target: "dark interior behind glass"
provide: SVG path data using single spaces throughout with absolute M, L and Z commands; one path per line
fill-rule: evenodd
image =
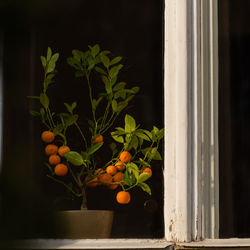
M 141 91 L 137 98 L 126 111 L 135 117 L 138 124 L 142 124 L 146 129 L 151 129 L 154 123 L 158 128 L 163 126 L 163 1 L 141 0 L 133 1 L 119 0 L 99 1 L 73 0 L 69 1 L 59 0 L 49 1 L 45 0 L 29 1 L 0 1 L 0 18 L 1 52 L 0 65 L 3 73 L 2 90 L 3 101 L 1 105 L 3 110 L 2 125 L 3 136 L 2 141 L 1 180 L 1 198 L 0 203 L 1 237 L 16 237 L 20 238 L 53 237 L 53 230 L 51 212 L 56 209 L 79 209 L 79 200 L 54 199 L 62 196 L 65 192 L 64 187 L 49 180 L 46 176 L 44 145 L 41 141 L 40 134 L 43 129 L 39 120 L 29 115 L 29 109 L 37 108 L 37 103 L 26 98 L 40 93 L 43 74 L 39 56 L 45 55 L 48 45 L 55 52 L 60 52 L 60 57 L 57 68 L 56 84 L 49 91 L 49 95 L 54 97 L 54 107 L 58 110 L 64 109 L 63 102 L 71 103 L 78 99 L 78 110 L 82 117 L 90 117 L 88 94 L 86 86 L 78 79 L 74 79 L 74 71 L 66 64 L 66 58 L 70 56 L 72 49 L 86 50 L 88 45 L 100 44 L 102 49 L 111 50 L 114 55 L 123 57 L 124 68 L 121 74 L 121 79 L 130 85 L 141 86 Z M 114 193 L 108 190 L 101 189 L 89 190 L 89 209 L 113 209 L 116 213 L 111 237 L 116 238 L 126 237 L 131 238 L 160 238 L 164 236 L 163 227 L 163 191 L 162 170 L 163 162 L 152 165 L 154 173 L 150 184 L 152 188 L 152 197 L 137 189 L 132 192 L 132 201 L 129 205 L 123 206 L 116 204 L 114 200 Z M 156 210 L 145 207 L 144 202 L 150 200 L 159 206 Z M 122 125 L 124 121 L 118 121 L 118 125 Z M 110 140 L 107 134 L 105 139 Z
M 250 198 L 249 200 L 250 191 L 250 90 L 250 1 L 246 0 L 236 1 L 238 0 L 219 0 L 219 78 L 219 145 L 220 149 L 219 153 L 220 163 L 220 237 L 250 237 Z

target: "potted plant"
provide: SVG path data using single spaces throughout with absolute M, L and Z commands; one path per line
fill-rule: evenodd
M 146 182 L 152 175 L 151 160 L 162 160 L 161 155 L 158 150 L 165 131 L 154 126 L 150 131 L 137 124 L 132 116 L 124 112 L 130 101 L 135 97 L 139 90 L 138 86 L 127 88 L 126 83 L 118 80 L 119 72 L 123 66 L 120 62 L 122 57 L 112 57 L 109 51 L 101 50 L 99 45 L 89 46 L 88 51 L 72 50 L 72 56 L 67 59 L 68 64 L 75 69 L 75 77 L 83 78 L 88 87 L 90 107 L 92 116 L 88 121 L 88 128 L 82 128 L 79 123 L 81 118 L 75 111 L 78 102 L 64 103 L 65 112 L 58 113 L 50 108 L 53 97 L 49 97 L 48 91 L 56 75 L 56 63 L 59 57 L 59 53 L 53 54 L 49 47 L 46 56 L 41 56 L 41 60 L 44 71 L 44 78 L 40 95 L 29 97 L 39 101 L 41 106 L 39 110 L 30 110 L 31 115 L 40 117 L 45 129 L 41 134 L 41 138 L 45 144 L 45 153 L 49 158 L 45 165 L 48 167 L 48 178 L 65 186 L 67 190 L 77 197 L 82 198 L 81 210 L 77 211 L 82 217 L 87 208 L 86 190 L 102 185 L 114 191 L 116 202 L 127 205 L 130 201 L 130 190 L 137 186 L 150 195 L 152 191 Z M 72 150 L 73 145 L 69 145 L 68 140 L 69 128 L 77 130 L 81 141 L 81 147 L 77 150 Z M 110 159 L 100 164 L 96 160 L 96 156 L 103 149 Z M 93 75 L 102 83 L 104 91 L 100 93 L 95 92 L 97 83 L 92 83 Z M 117 116 L 125 122 L 123 127 L 115 127 Z M 112 143 L 106 144 L 104 138 L 108 133 L 113 139 Z M 74 185 L 68 185 L 64 178 L 70 175 Z M 103 222 L 103 213 L 98 220 Z M 79 221 L 79 217 L 75 217 L 75 221 Z M 107 216 L 112 219 L 112 213 Z M 108 237 L 103 235 L 95 237 Z M 109 223 L 109 231 L 112 223 Z M 70 224 L 80 224 L 74 222 Z M 88 213 L 87 218 L 91 217 Z

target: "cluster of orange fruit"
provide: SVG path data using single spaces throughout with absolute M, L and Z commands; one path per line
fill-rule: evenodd
M 61 163 L 61 156 L 62 158 L 64 154 L 70 151 L 70 149 L 69 147 L 64 145 L 59 147 L 59 149 L 57 145 L 51 143 L 54 141 L 55 137 L 54 133 L 50 131 L 44 131 L 41 135 L 41 139 L 46 143 L 48 143 L 45 148 L 45 154 L 49 156 L 49 161 L 50 165 L 55 166 L 54 171 L 57 176 L 65 176 L 68 172 L 68 168 L 66 164 Z
M 114 190 L 121 184 L 122 185 L 126 185 L 123 181 L 124 175 L 122 171 L 124 170 L 126 166 L 125 164 L 131 161 L 131 154 L 127 151 L 123 151 L 120 155 L 120 161 L 117 162 L 113 165 L 109 165 L 106 169 L 106 171 L 100 168 L 96 170 L 95 169 L 94 175 L 95 177 L 90 180 L 87 184 L 88 187 L 95 187 L 99 185 L 104 185 L 108 187 L 109 189 Z M 116 199 L 118 203 L 123 204 L 128 204 L 130 201 L 131 197 L 129 192 L 125 191 L 119 191 L 116 196 Z M 148 173 L 150 178 L 152 175 L 152 171 L 151 169 L 147 167 L 140 172 L 143 173 Z
M 126 164 L 129 163 L 132 157 L 128 151 L 123 151 L 120 155 L 119 160 L 113 165 L 109 165 L 105 170 L 101 168 L 95 170 L 94 175 L 86 177 L 86 183 L 88 187 L 95 187 L 101 185 L 105 186 L 114 191 L 119 185 L 126 185 L 123 181 L 124 177 L 124 173 L 122 171 L 126 168 Z M 55 166 L 54 171 L 57 176 L 65 176 L 68 172 L 68 166 L 60 161 L 62 156 L 66 153 L 70 151 L 69 147 L 64 145 L 59 147 L 54 144 L 52 144 L 55 139 L 54 133 L 50 131 L 44 131 L 41 135 L 41 139 L 46 143 L 48 143 L 45 148 L 45 152 L 49 157 L 49 161 L 50 165 Z M 126 191 L 119 191 L 116 196 L 117 202 L 121 204 L 128 204 L 131 198 L 130 193 Z M 152 176 L 152 172 L 151 168 L 147 167 L 140 171 L 143 173 L 148 173 L 150 178 Z M 98 135 L 94 141 L 95 144 L 99 143 L 103 141 L 103 135 Z

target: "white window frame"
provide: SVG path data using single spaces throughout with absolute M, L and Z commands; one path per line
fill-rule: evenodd
M 218 0 L 165 0 L 165 38 L 164 42 L 165 70 L 164 83 L 165 105 L 165 152 L 164 185 L 165 189 L 164 198 L 164 211 L 165 233 L 164 239 L 108 239 L 86 240 L 67 240 L 43 239 L 12 242 L 13 247 L 26 249 L 124 249 L 139 248 L 143 249 L 154 248 L 172 248 L 174 244 L 181 246 L 200 247 L 213 246 L 217 247 L 236 246 L 250 246 L 250 239 L 231 239 L 227 240 L 217 239 L 219 235 L 219 195 L 218 146 L 218 25 L 217 9 Z M 9 248 L 11 243 L 7 243 Z

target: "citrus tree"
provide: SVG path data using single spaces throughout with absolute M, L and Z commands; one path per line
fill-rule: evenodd
M 41 60 L 44 71 L 44 76 L 41 93 L 37 96 L 30 96 L 28 97 L 40 101 L 40 110 L 30 110 L 31 115 L 40 117 L 41 121 L 45 128 L 41 135 L 41 139 L 46 144 L 45 149 L 45 153 L 48 157 L 48 162 L 45 163 L 49 170 L 47 176 L 51 179 L 65 186 L 66 189 L 74 195 L 82 198 L 82 209 L 87 209 L 86 188 L 92 188 L 102 185 L 115 191 L 117 203 L 126 204 L 130 202 L 130 190 L 138 185 L 144 191 L 151 195 L 151 190 L 149 186 L 146 182 L 152 176 L 151 163 L 152 160 L 162 160 L 161 154 L 158 150 L 161 141 L 164 135 L 164 130 L 153 126 L 151 130 L 146 130 L 136 123 L 135 119 L 124 111 L 131 100 L 135 97 L 139 90 L 138 86 L 127 88 L 125 82 L 118 80 L 119 73 L 123 66 L 121 63 L 122 57 L 112 57 L 110 51 L 101 50 L 99 45 L 89 46 L 88 51 L 72 50 L 72 56 L 67 59 L 68 64 L 75 69 L 75 77 L 81 77 L 88 87 L 90 106 L 92 116 L 88 121 L 88 127 L 89 133 L 84 132 L 87 128 L 82 128 L 79 124 L 80 117 L 75 111 L 78 102 L 68 103 L 64 103 L 65 108 L 65 112 L 59 113 L 51 109 L 51 103 L 53 96 L 49 96 L 48 91 L 54 80 L 56 73 L 56 64 L 59 57 L 59 53 L 53 54 L 51 48 L 48 48 L 46 56 L 41 56 Z M 75 127 L 79 133 L 82 143 L 78 151 L 72 151 L 67 139 L 70 133 L 68 127 Z M 109 160 L 98 165 L 95 157 L 103 146 L 110 154 Z M 103 84 L 103 92 L 99 93 L 94 92 L 97 83 L 92 83 L 94 73 Z M 118 116 L 123 117 L 124 123 L 124 127 L 115 127 L 114 125 Z M 113 139 L 112 144 L 106 144 L 103 138 L 104 134 L 109 134 Z M 70 175 L 75 185 L 68 184 L 65 179 L 66 175 Z M 114 131 L 109 131 L 114 127 Z

